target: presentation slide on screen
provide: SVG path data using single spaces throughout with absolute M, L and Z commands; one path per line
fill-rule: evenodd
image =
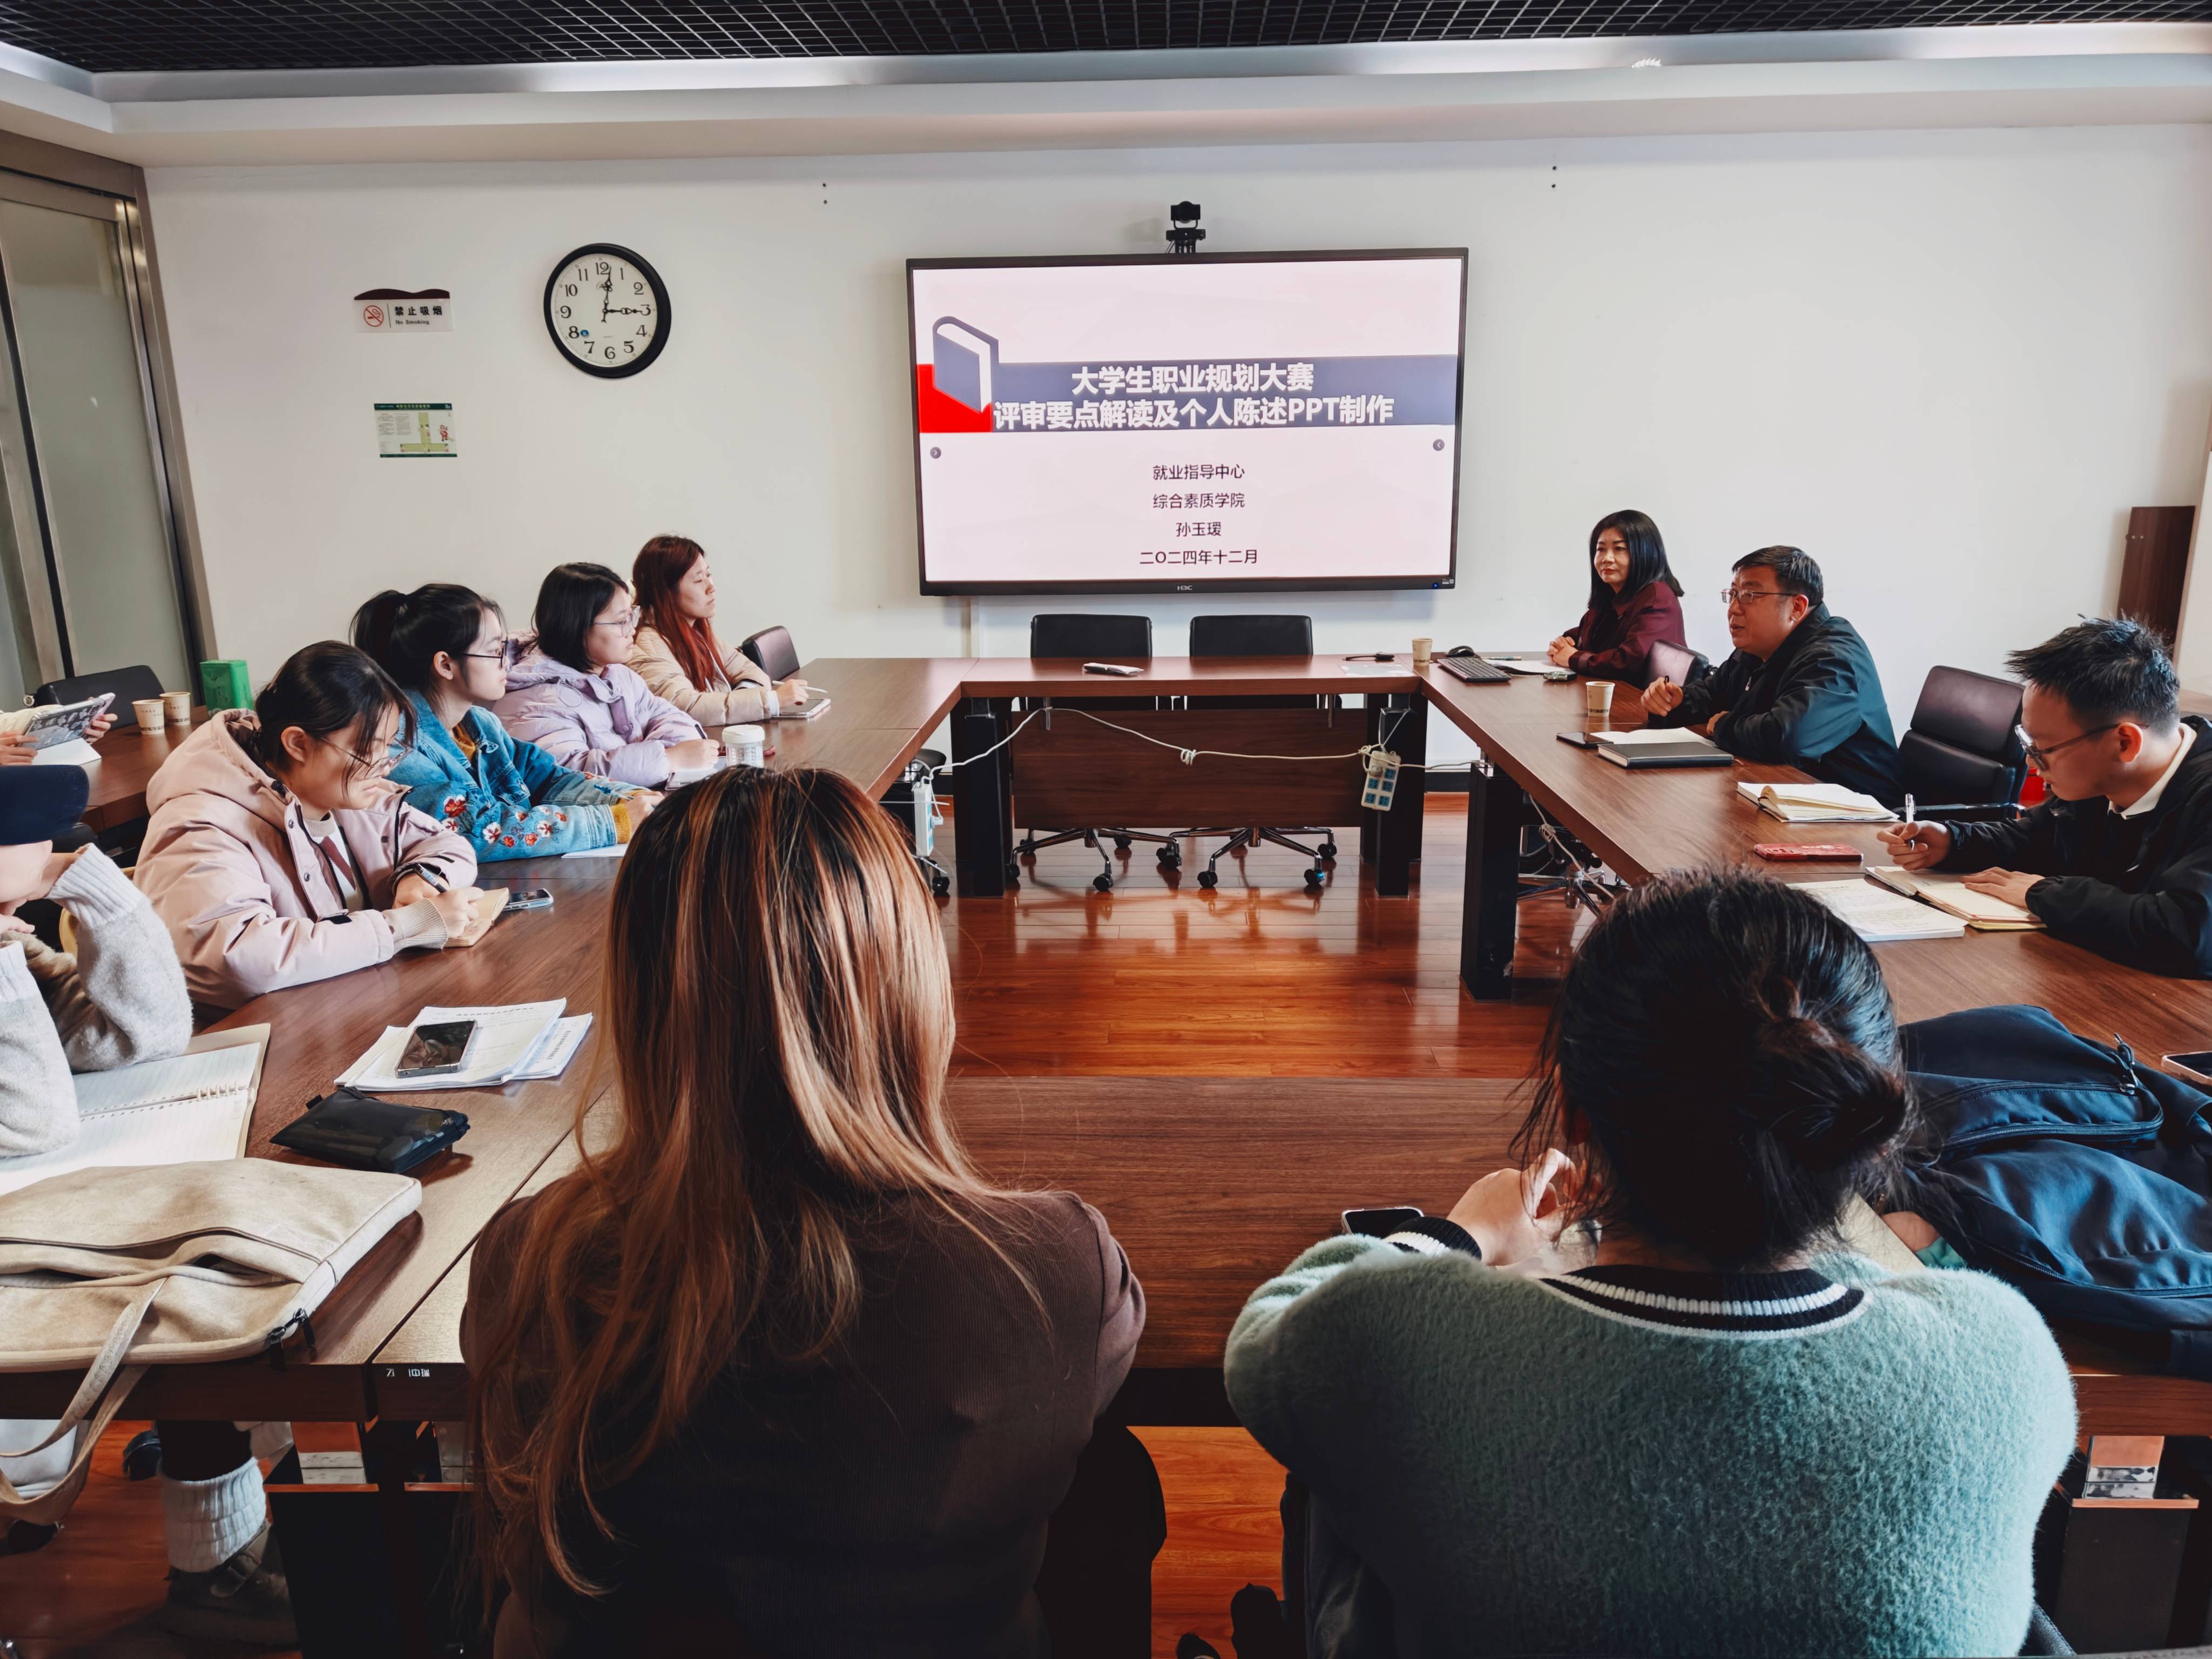
M 1443 581 L 1451 571 L 1464 264 L 1453 256 L 927 268 L 910 270 L 924 580 L 953 585 L 1261 580 Z

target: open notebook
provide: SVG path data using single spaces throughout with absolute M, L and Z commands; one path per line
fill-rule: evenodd
M 52 1176 L 88 1168 L 150 1165 L 227 1159 L 243 1156 L 247 1141 L 270 1027 L 261 1024 L 199 1036 L 179 1057 L 75 1077 L 80 1125 L 76 1142 L 57 1151 L 0 1160 L 0 1194 Z
M 1738 783 L 1738 793 L 1767 814 L 1790 823 L 1843 822 L 1893 822 L 1897 815 L 1873 797 L 1838 784 L 1809 782 L 1789 784 Z
M 1897 866 L 1875 866 L 1864 872 L 1868 876 L 1898 892 L 1916 896 L 1944 911 L 1964 919 L 1970 927 L 1980 931 L 2024 931 L 2044 928 L 2042 920 L 2026 908 L 1966 886 L 1963 875 L 1924 871 L 1911 872 Z
M 1820 901 L 1854 929 L 1862 939 L 1873 943 L 1961 936 L 1966 929 L 1965 920 L 1869 881 L 1854 878 L 1838 880 L 1799 884 L 1799 890 Z

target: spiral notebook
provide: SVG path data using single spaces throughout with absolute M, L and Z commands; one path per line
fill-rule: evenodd
M 56 1151 L 0 1160 L 0 1194 L 10 1193 L 46 1178 L 84 1169 L 222 1160 L 243 1156 L 248 1139 L 270 1027 L 260 1024 L 196 1037 L 185 1053 L 169 1059 L 75 1077 L 79 1131 L 74 1143 Z

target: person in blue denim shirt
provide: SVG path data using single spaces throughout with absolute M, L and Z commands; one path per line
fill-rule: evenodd
M 514 742 L 489 707 L 505 693 L 507 639 L 497 606 L 465 586 L 433 583 L 405 594 L 386 590 L 363 605 L 354 618 L 354 640 L 406 690 L 417 711 L 417 736 L 390 775 L 408 791 L 410 803 L 468 840 L 480 860 L 555 855 L 627 842 L 659 796 L 567 769 L 535 744 Z

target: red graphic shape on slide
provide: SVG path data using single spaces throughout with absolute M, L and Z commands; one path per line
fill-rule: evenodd
M 994 428 L 990 408 L 978 410 L 934 388 L 933 365 L 916 365 L 918 430 L 924 433 L 988 432 Z

